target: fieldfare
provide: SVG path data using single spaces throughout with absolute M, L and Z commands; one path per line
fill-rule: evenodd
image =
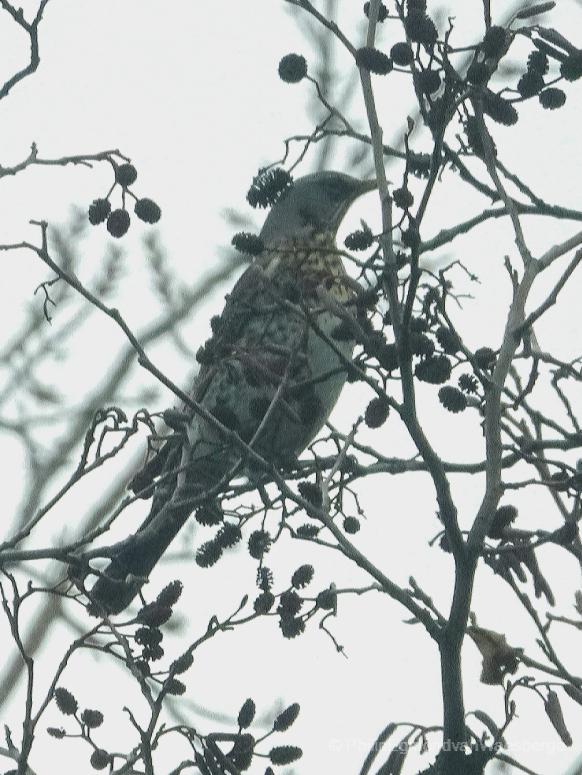
M 212 321 L 213 335 L 198 355 L 201 366 L 190 395 L 195 403 L 219 422 L 214 422 L 185 406 L 183 431 L 171 438 L 133 480 L 132 489 L 153 498 L 151 512 L 136 533 L 121 543 L 90 592 L 95 613 L 119 613 L 129 604 L 206 491 L 213 495 L 235 475 L 257 475 L 244 459 L 244 443 L 275 466 L 298 456 L 325 423 L 345 383 L 355 341 L 340 312 L 355 299 L 354 283 L 347 275 L 335 241 L 337 230 L 350 205 L 362 194 L 375 188 L 375 181 L 362 181 L 338 172 L 322 171 L 297 179 L 272 206 L 260 234 L 264 249 L 244 272 L 227 298 L 222 314 Z M 334 335 L 344 320 L 343 336 Z

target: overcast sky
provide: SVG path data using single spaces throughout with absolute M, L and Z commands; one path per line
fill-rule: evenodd
M 8 166 L 24 159 L 35 141 L 42 157 L 51 158 L 118 148 L 132 159 L 138 170 L 137 192 L 157 200 L 164 213 L 158 229 L 175 271 L 189 284 L 195 283 L 218 262 L 233 233 L 222 217 L 226 207 L 241 209 L 259 228 L 260 218 L 243 199 L 256 168 L 281 156 L 283 137 L 313 128 L 304 112 L 308 83 L 289 87 L 276 76 L 279 58 L 292 50 L 305 55 L 311 66 L 318 60 L 281 0 L 215 3 L 150 0 L 50 0 L 40 32 L 41 66 L 0 103 L 0 164 Z M 391 720 L 440 723 L 440 682 L 437 651 L 420 628 L 403 624 L 407 612 L 379 596 L 341 600 L 341 614 L 331 627 L 350 658 L 337 655 L 330 640 L 314 627 L 296 641 L 282 640 L 272 619 L 226 635 L 202 650 L 187 678 L 189 702 L 234 716 L 245 697 L 253 696 L 260 711 L 272 709 L 274 701 L 303 703 L 301 717 L 284 740 L 305 747 L 297 772 L 356 773 L 374 736 Z M 437 529 L 432 491 L 409 476 L 375 480 L 361 495 L 370 516 L 359 537 L 362 546 L 403 585 L 412 572 L 446 609 L 452 575 L 449 558 L 425 546 Z M 496 143 L 535 190 L 566 205 L 579 206 L 580 112 L 582 85 L 570 85 L 571 101 L 555 114 L 524 106 L 521 132 L 497 131 Z M 65 223 L 73 205 L 84 207 L 108 190 L 111 174 L 108 164 L 93 167 L 35 168 L 3 180 L 0 189 L 0 243 L 37 239 L 31 218 Z M 508 227 L 498 222 L 483 229 L 478 240 L 455 242 L 456 253 L 430 258 L 437 262 L 462 257 L 483 280 L 466 312 L 470 345 L 498 344 L 504 320 L 498 309 L 510 297 L 502 257 L 513 249 Z M 190 569 L 188 603 L 182 608 L 191 638 L 203 631 L 210 615 L 230 611 L 254 583 L 254 566 L 242 552 L 207 572 Z M 94 661 L 89 674 L 78 659 L 66 681 L 86 706 L 110 709 L 110 729 L 104 727 L 101 745 L 118 749 L 129 727 L 121 707 L 134 693 L 127 678 Z M 508 736 L 516 753 L 538 773 L 562 772 L 577 752 L 565 749 L 545 717 L 542 706 L 525 698 L 520 707 L 519 720 Z M 534 631 L 515 605 L 498 606 L 500 586 L 482 569 L 478 575 L 474 607 L 482 626 L 505 632 L 512 646 L 533 643 Z M 5 285 L 1 313 L 3 330 L 11 331 L 46 272 L 32 254 L 3 254 Z M 117 302 L 131 326 L 143 326 L 150 314 L 148 276 L 140 240 L 148 228 L 139 223 L 124 240 L 129 256 L 124 296 Z M 313 548 L 286 547 L 271 554 L 282 583 L 299 564 L 313 561 L 322 585 L 363 583 L 354 570 Z M 83 351 L 67 382 L 67 390 L 81 389 L 87 372 L 104 373 L 123 338 L 107 325 Z M 475 415 L 464 425 L 441 413 L 439 452 L 455 460 L 480 454 L 479 418 Z M 61 773 L 89 773 L 86 749 L 79 743 L 54 741 L 41 733 L 31 765 L 47 773 L 46 762 L 58 760 Z M 470 642 L 464 649 L 467 709 L 482 707 L 498 720 L 502 719 L 502 690 L 479 684 L 480 656 Z M 459 220 L 481 201 L 463 195 L 454 180 L 446 195 L 437 195 L 426 219 L 427 236 Z M 537 334 L 553 346 L 552 331 L 563 332 L 557 346 L 568 352 L 579 337 L 579 315 L 573 316 L 580 283 L 565 291 L 566 311 L 552 313 Z M 377 86 L 387 140 L 399 139 L 410 97 L 399 85 Z M 1 79 L 20 67 L 26 56 L 27 39 L 0 10 Z M 571 224 L 527 224 L 532 247 L 540 251 L 577 230 Z M 453 3 L 460 32 L 480 36 L 480 2 Z M 370 396 L 351 386 L 333 419 L 345 429 Z M 582 27 L 579 3 L 561 2 L 550 22 L 566 34 Z M 201 309 L 191 345 L 194 352 L 208 332 L 207 319 L 220 308 L 224 287 Z M 373 226 L 379 222 L 374 194 L 369 196 L 350 212 L 342 231 L 353 229 L 363 215 Z M 470 516 L 482 493 L 479 484 L 461 483 L 456 492 L 462 515 Z M 563 565 L 556 591 L 570 598 L 580 579 L 574 562 Z M 355 40 L 361 3 L 340 0 L 342 23 Z M 89 268 L 97 265 L 107 234 L 95 229 L 83 257 Z M 535 526 L 558 527 L 554 511 L 544 525 L 544 506 L 532 498 Z M 45 653 L 47 671 L 54 669 L 61 642 L 58 635 Z M 0 720 L 19 728 L 18 705 L 2 709 Z M 580 728 L 582 715 L 572 702 L 566 708 L 572 732 Z M 168 357 L 163 364 L 181 378 L 191 368 Z M 563 654 L 575 673 L 579 651 L 567 641 Z M 6 462 L 7 479 L 18 478 L 18 456 Z M 434 391 L 426 394 L 427 414 L 437 413 Z M 168 567 L 160 569 L 155 588 L 174 575 Z M 43 726 L 62 723 L 56 710 Z M 474 448 L 465 444 L 467 427 L 476 440 Z M 29 17 L 37 3 L 25 1 L 22 6 Z M 510 3 L 492 3 L 494 12 L 504 12 Z M 15 487 L 6 497 L 11 504 L 20 496 Z M 362 107 L 359 95 L 352 106 L 356 116 Z M 394 437 L 402 444 L 402 433 L 394 426 Z M 342 53 L 337 64 L 350 66 Z

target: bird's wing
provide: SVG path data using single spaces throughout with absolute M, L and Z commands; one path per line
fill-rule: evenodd
M 215 379 L 220 378 L 223 368 L 224 357 L 228 358 L 236 344 L 244 338 L 246 328 L 252 318 L 261 314 L 262 306 L 258 301 L 265 278 L 264 268 L 268 262 L 258 260 L 243 272 L 228 296 L 222 314 L 213 318 L 213 334 L 199 351 L 197 358 L 201 365 L 189 392 L 193 400 L 199 403 L 204 401 L 205 395 Z M 130 490 L 144 498 L 150 498 L 153 494 L 155 480 L 168 475 L 171 470 L 179 466 L 183 442 L 189 443 L 185 429 L 181 433 L 178 428 L 158 449 L 152 450 L 147 461 L 131 480 L 128 486 Z M 196 419 L 190 406 L 183 403 L 177 414 L 183 418 L 184 426 L 195 424 Z M 175 479 L 170 485 L 170 491 L 175 485 Z
M 268 427 L 263 428 L 254 448 L 272 458 L 287 458 L 297 453 L 320 427 L 336 399 L 345 378 L 345 371 L 336 378 L 337 384 L 309 385 L 323 370 L 342 371 L 342 365 L 328 346 L 318 336 L 308 336 L 308 326 L 303 311 L 318 305 L 316 289 L 325 278 L 332 275 L 323 250 L 296 249 L 282 245 L 265 251 L 245 270 L 227 297 L 222 313 L 211 320 L 213 334 L 196 355 L 201 367 L 190 391 L 191 396 L 225 426 L 234 431 L 246 442 L 252 440 L 277 393 L 277 405 Z M 156 476 L 168 477 L 168 460 L 174 468 L 183 457 L 169 454 L 186 443 L 189 448 L 198 450 L 191 453 L 190 461 L 208 459 L 208 471 L 201 467 L 197 475 L 210 481 L 223 474 L 236 458 L 236 450 L 226 450 L 225 440 L 188 406 L 181 408 L 186 418 L 185 435 L 169 442 L 171 450 L 164 448 L 146 466 L 138 481 L 143 486 L 145 473 L 150 475 L 150 484 Z M 347 343 L 344 349 L 349 356 L 353 344 Z M 280 389 L 282 381 L 286 381 L 284 392 Z M 337 252 L 329 260 L 337 260 Z M 167 490 L 173 490 L 175 480 Z

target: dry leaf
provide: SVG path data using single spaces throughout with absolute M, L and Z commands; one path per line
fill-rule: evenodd
M 467 628 L 467 632 L 474 641 L 482 656 L 482 665 L 481 682 L 489 685 L 501 684 L 505 674 L 516 672 L 519 662 L 519 657 L 523 653 L 523 649 L 509 646 L 504 635 L 497 632 L 472 626 Z

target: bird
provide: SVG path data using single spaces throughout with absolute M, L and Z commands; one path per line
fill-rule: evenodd
M 353 333 L 336 334 L 355 292 L 336 243 L 337 231 L 352 202 L 377 186 L 374 180 L 362 180 L 338 171 L 323 170 L 294 179 L 272 206 L 259 235 L 262 247 L 227 296 L 222 313 L 211 321 L 212 335 L 198 354 L 199 370 L 189 394 L 193 402 L 218 422 L 213 422 L 184 405 L 182 426 L 132 480 L 130 488 L 148 498 L 153 496 L 151 510 L 138 531 L 112 548 L 109 563 L 88 592 L 92 613 L 118 614 L 131 603 L 176 535 L 204 496 L 236 474 L 256 475 L 243 460 L 246 445 L 272 465 L 282 465 L 302 452 L 326 422 L 344 386 L 355 343 Z M 241 444 L 233 444 L 233 432 Z

